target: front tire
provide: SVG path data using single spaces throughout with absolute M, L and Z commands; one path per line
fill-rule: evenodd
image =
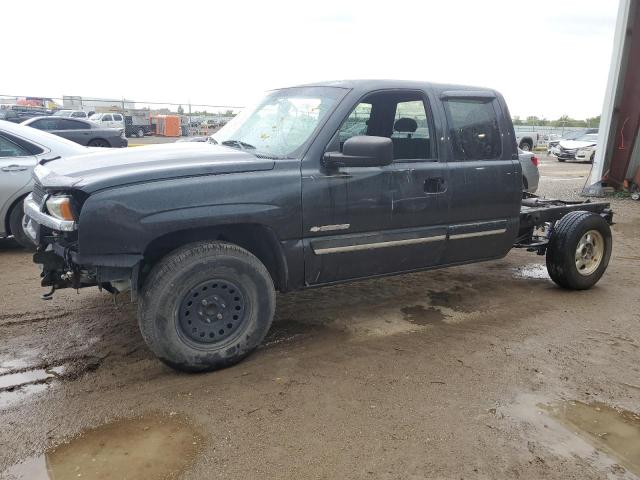
M 528 142 L 524 142 L 520 144 L 520 149 L 526 152 L 528 152 L 532 150 L 532 144 L 531 146 Z
M 141 127 L 137 132 L 137 138 L 143 138 L 145 135 L 145 133 L 143 129 Z
M 200 242 L 187 245 L 176 250 L 161 260 L 152 270 L 144 283 L 138 305 L 138 317 L 140 329 L 145 342 L 161 361 L 178 370 L 193 372 L 208 371 L 226 367 L 241 361 L 259 346 L 270 328 L 275 310 L 275 289 L 269 273 L 263 264 L 251 253 L 235 245 L 222 242 Z
M 602 276 L 608 265 L 612 249 L 612 238 L 609 224 L 599 215 L 591 212 L 575 211 L 567 214 L 558 222 L 552 233 L 546 253 L 546 263 L 548 272 L 552 280 L 561 287 L 574 290 L 582 290 L 591 288 Z
M 26 249 L 31 250 L 35 250 L 35 245 L 27 235 L 24 230 L 23 221 L 24 218 L 23 203 L 20 199 L 13 207 L 9 216 L 9 226 L 15 241 L 21 246 Z

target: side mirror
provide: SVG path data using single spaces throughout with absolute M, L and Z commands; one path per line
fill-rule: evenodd
M 393 144 L 391 139 L 387 137 L 367 136 L 355 136 L 345 140 L 342 152 L 326 152 L 323 158 L 323 162 L 325 166 L 334 168 L 343 167 L 369 167 L 390 165 L 393 161 Z

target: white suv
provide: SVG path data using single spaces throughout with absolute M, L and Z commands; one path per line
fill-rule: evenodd
M 113 128 L 125 128 L 125 124 L 123 115 L 119 113 L 94 113 L 89 119 L 99 124 L 104 127 Z

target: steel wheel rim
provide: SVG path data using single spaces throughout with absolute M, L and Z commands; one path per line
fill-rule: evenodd
M 199 283 L 188 291 L 180 305 L 178 320 L 178 326 L 181 334 L 189 340 L 202 345 L 210 345 L 224 342 L 237 333 L 244 321 L 247 313 L 247 308 L 245 302 L 246 296 L 242 289 L 232 282 L 222 279 L 214 279 Z
M 601 233 L 596 230 L 588 230 L 581 238 L 576 248 L 575 257 L 575 262 L 578 273 L 584 276 L 588 276 L 594 273 L 600 265 L 604 256 L 605 248 L 604 238 Z

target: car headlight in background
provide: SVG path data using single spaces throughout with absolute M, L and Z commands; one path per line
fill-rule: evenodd
M 76 220 L 71 196 L 65 195 L 56 195 L 49 197 L 46 201 L 46 207 L 49 213 L 56 218 L 61 220 L 72 221 Z

